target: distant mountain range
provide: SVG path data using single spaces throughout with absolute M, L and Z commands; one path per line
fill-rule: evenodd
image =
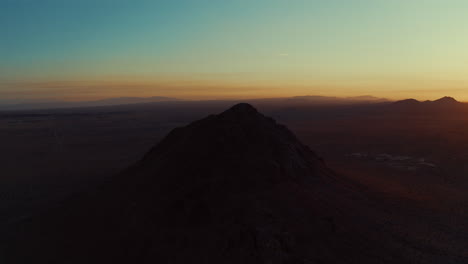
M 56 101 L 38 100 L 16 101 L 0 101 L 0 110 L 17 110 L 67 108 L 90 107 L 125 105 L 149 103 L 168 102 L 181 102 L 185 100 L 176 98 L 157 96 L 152 97 L 121 97 L 90 101 Z M 311 96 L 302 96 L 278 98 L 250 99 L 244 101 L 251 103 L 296 105 L 307 104 L 321 105 L 325 104 L 348 104 L 371 103 L 388 102 L 388 100 L 384 98 L 380 98 L 367 95 L 363 96 L 349 97 L 341 97 L 319 96 L 309 95 Z M 220 101 L 231 102 L 238 101 L 233 99 L 218 100 Z
M 391 105 L 392 108 L 400 110 L 409 111 L 432 111 L 451 110 L 455 110 L 461 108 L 465 105 L 452 97 L 445 96 L 439 99 L 432 101 L 426 100 L 428 101 L 419 101 L 415 99 L 407 99 L 394 102 Z
M 397 101 L 392 104 L 396 105 L 410 106 L 419 105 L 456 105 L 461 103 L 452 97 L 450 97 L 446 96 L 439 99 L 432 101 L 429 100 L 425 101 L 419 101 L 415 99 L 408 99 Z
M 300 96 L 280 98 L 276 98 L 256 99 L 246 100 L 247 102 L 255 104 L 276 104 L 285 106 L 292 105 L 290 106 L 309 105 L 335 105 L 358 104 L 365 104 L 380 103 L 389 102 L 389 100 L 385 98 L 381 98 L 367 95 L 363 96 L 349 97 L 338 97 L 328 96 L 310 95 L 305 96 Z
M 385 98 L 381 98 L 368 95 L 351 97 L 335 97 L 327 96 L 309 95 L 307 96 L 301 96 L 277 98 L 269 98 L 251 99 L 243 100 L 249 103 L 259 105 L 283 106 L 332 105 L 381 104 L 386 104 L 403 109 L 427 107 L 447 107 L 464 105 L 451 97 L 445 97 L 432 101 L 419 101 L 415 99 L 407 99 L 393 102 Z M 18 101 L 14 102 L 10 101 L 0 100 L 0 111 L 19 110 L 48 109 L 70 108 L 93 107 L 108 106 L 131 105 L 154 103 L 168 103 L 175 102 L 179 103 L 188 102 L 196 102 L 200 103 L 207 102 L 211 103 L 217 101 L 226 105 L 238 101 L 233 99 L 197 101 L 192 101 L 175 98 L 158 96 L 152 97 L 122 97 L 112 98 L 90 101 L 79 101 L 75 102 L 63 101 Z
M 324 102 L 344 102 L 342 103 L 349 102 L 385 102 L 389 101 L 389 100 L 385 98 L 381 98 L 368 95 L 363 95 L 365 96 L 344 97 L 339 97 L 317 96 L 298 96 L 290 98 L 290 100 L 303 100 L 307 101 Z
M 33 100 L 18 102 L 7 102 L 9 101 L 0 102 L 0 110 L 16 110 L 39 109 L 66 108 L 85 107 L 107 106 L 118 105 L 138 104 L 145 103 L 161 102 L 170 101 L 177 101 L 180 99 L 167 97 L 157 96 L 152 97 L 122 97 L 112 98 L 90 101 L 43 101 L 45 100 L 37 101 Z

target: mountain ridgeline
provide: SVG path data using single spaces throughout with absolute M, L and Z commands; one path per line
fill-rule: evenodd
M 427 108 L 432 107 L 454 107 L 462 105 L 462 104 L 452 97 L 451 97 L 446 96 L 439 99 L 432 101 L 429 100 L 425 101 L 419 101 L 415 99 L 407 99 L 394 102 L 392 105 L 396 106 L 407 107 L 423 107 Z

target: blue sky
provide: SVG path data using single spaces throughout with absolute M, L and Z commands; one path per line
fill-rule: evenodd
M 278 0 L 235 0 L 229 1 L 187 0 L 183 1 L 64 0 L 0 0 L 0 95 L 4 97 L 57 97 L 70 98 L 161 95 L 194 98 L 219 98 L 228 96 L 281 96 L 311 94 L 350 95 L 367 94 L 390 97 L 421 96 L 421 90 L 427 98 L 450 94 L 468 99 L 466 62 L 468 58 L 468 2 L 459 0 L 330 0 L 326 1 Z M 247 86 L 253 90 L 246 94 Z

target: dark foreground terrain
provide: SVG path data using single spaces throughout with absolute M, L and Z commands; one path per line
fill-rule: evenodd
M 5 112 L 1 114 L 2 166 L 1 205 L 2 261 L 11 263 L 68 263 L 112 262 L 207 263 L 468 263 L 468 179 L 467 175 L 468 153 L 468 106 L 447 99 L 441 101 L 329 105 L 290 103 L 253 102 L 262 111 L 289 127 L 307 147 L 301 143 L 287 130 L 245 104 L 174 131 L 163 141 L 150 149 L 174 128 L 223 110 L 233 102 L 178 102 L 78 109 Z

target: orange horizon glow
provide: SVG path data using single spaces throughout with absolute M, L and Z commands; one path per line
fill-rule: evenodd
M 136 97 L 163 96 L 194 100 L 206 99 L 287 97 L 309 95 L 335 96 L 340 97 L 368 95 L 396 100 L 410 98 L 421 100 L 432 100 L 445 96 L 451 96 L 461 101 L 468 101 L 468 51 L 467 2 L 458 0 L 435 1 L 427 0 L 423 5 L 418 1 L 397 0 L 391 1 L 362 0 L 338 1 L 206 1 L 183 0 L 181 4 L 157 1 L 119 1 L 120 5 L 110 1 L 81 0 L 77 1 L 53 1 L 41 2 L 7 1 L 0 11 L 0 33 L 3 37 L 0 46 L 0 103 L 5 100 L 91 100 L 115 97 Z
M 390 100 L 398 100 L 410 98 L 421 100 L 432 100 L 447 96 L 453 97 L 460 101 L 468 101 L 468 95 L 463 82 L 406 79 L 402 80 L 389 80 L 383 83 L 384 78 L 374 79 L 335 79 L 309 80 L 299 78 L 295 80 L 276 78 L 272 80 L 258 80 L 246 78 L 218 78 L 214 80 L 184 77 L 174 80 L 170 77 L 158 78 L 142 77 L 134 78 L 108 77 L 108 79 L 89 78 L 88 80 L 55 80 L 51 81 L 40 79 L 24 81 L 18 80 L 0 82 L 0 98 L 8 100 L 20 99 L 25 100 L 45 99 L 71 101 L 78 101 L 95 100 L 118 97 L 142 97 L 161 96 L 187 100 L 245 99 L 268 98 L 288 97 L 312 95 L 346 97 L 369 95 Z

